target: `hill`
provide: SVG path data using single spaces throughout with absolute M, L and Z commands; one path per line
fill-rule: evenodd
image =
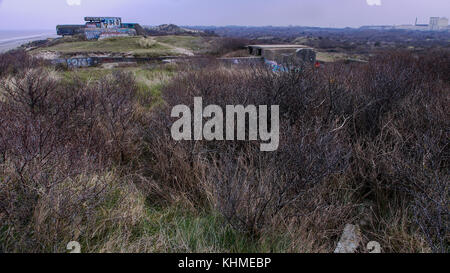
M 63 56 L 88 55 L 126 56 L 131 57 L 153 57 L 164 56 L 187 55 L 191 54 L 184 54 L 180 49 L 169 44 L 161 43 L 150 37 L 137 37 L 124 37 L 112 38 L 95 41 L 70 41 L 66 42 L 63 37 L 58 43 L 47 46 L 41 47 L 34 51 L 38 54 L 44 51 L 57 53 Z
M 148 35 L 153 35 L 157 36 L 164 35 L 194 35 L 205 36 L 206 34 L 207 33 L 201 30 L 194 30 L 177 26 L 178 25 L 170 24 L 165 24 L 157 26 L 149 27 L 150 26 L 144 27 Z

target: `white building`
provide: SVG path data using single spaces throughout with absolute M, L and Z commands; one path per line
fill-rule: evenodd
M 430 20 L 429 29 L 432 30 L 444 30 L 448 28 L 449 22 L 448 18 L 442 17 L 431 17 Z

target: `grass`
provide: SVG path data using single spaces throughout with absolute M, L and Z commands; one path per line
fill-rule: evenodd
M 122 71 L 132 73 L 135 77 L 138 88 L 138 98 L 141 105 L 148 109 L 148 110 L 154 106 L 162 104 L 164 102 L 162 98 L 161 91 L 162 87 L 169 82 L 170 78 L 176 74 L 176 68 L 170 64 L 154 67 L 148 67 L 144 66 L 124 68 L 117 68 L 107 69 L 94 67 L 74 70 L 62 71 L 59 75 L 64 83 L 68 84 L 72 83 L 75 77 L 76 77 L 85 82 L 93 82 L 97 81 L 103 77 L 110 75 L 115 71 Z
M 286 235 L 278 235 L 268 234 L 263 238 L 255 239 L 234 229 L 225 220 L 220 214 L 212 211 L 195 212 L 187 209 L 180 205 L 173 204 L 167 207 L 158 207 L 147 205 L 142 211 L 141 201 L 136 201 L 133 208 L 141 219 L 133 226 L 124 226 L 109 220 L 114 213 L 109 212 L 119 209 L 117 200 L 114 204 L 103 207 L 103 216 L 95 225 L 101 228 L 102 232 L 88 238 L 79 238 L 84 253 L 112 252 L 117 253 L 198 253 L 283 253 L 290 252 L 290 241 Z M 123 234 L 127 234 L 127 238 L 122 238 Z
M 64 82 L 67 83 L 71 83 L 76 75 L 79 79 L 86 82 L 99 80 L 99 79 L 112 73 L 113 69 L 108 70 L 106 69 L 98 68 L 92 67 L 94 68 L 89 68 L 74 70 L 69 70 L 61 72 L 60 73 Z
M 273 236 L 268 236 L 263 240 L 255 240 L 245 234 L 235 230 L 230 226 L 220 214 L 213 212 L 195 212 L 185 209 L 181 206 L 172 205 L 164 208 L 148 207 L 145 218 L 140 225 L 136 226 L 133 235 L 136 240 L 142 240 L 144 237 L 147 244 L 146 249 L 141 249 L 141 251 L 148 252 L 181 253 L 185 252 L 192 253 L 252 253 L 285 252 L 288 250 L 288 240 L 282 237 L 272 240 Z
M 186 52 L 198 54 L 206 54 L 214 51 L 217 47 L 218 38 L 190 36 L 167 35 L 169 36 L 155 36 L 145 38 L 141 36 L 129 37 L 117 37 L 100 40 L 85 41 L 75 37 L 66 37 L 55 40 L 50 46 L 39 48 L 31 52 L 33 55 L 42 51 L 46 51 L 58 53 L 63 57 L 72 56 L 80 54 L 111 54 L 130 55 L 136 57 L 150 57 L 171 56 L 190 55 Z
M 138 87 L 138 96 L 142 105 L 148 108 L 152 108 L 153 106 L 160 105 L 164 103 L 161 91 L 164 85 L 168 83 L 171 77 L 173 77 L 176 73 L 172 65 L 166 65 L 160 68 L 150 69 L 137 69 L 133 71 L 135 76 Z M 146 100 L 150 97 L 152 102 L 146 104 Z
M 201 52 L 209 49 L 210 45 L 207 40 L 203 37 L 187 36 L 180 36 L 170 35 L 168 36 L 161 36 L 155 37 L 156 41 L 161 43 L 168 44 L 175 47 L 184 48 L 189 49 L 195 52 Z
M 147 217 L 136 230 L 138 238 L 146 237 L 151 238 L 154 242 L 154 252 L 188 252 L 192 253 L 201 252 L 220 252 L 224 251 L 231 252 L 248 252 L 251 244 L 246 236 L 235 231 L 228 225 L 224 221 L 219 215 L 205 212 L 201 213 L 196 213 L 187 211 L 179 207 L 175 206 L 166 208 L 148 208 Z
M 143 47 L 140 42 L 143 37 L 120 37 L 116 38 L 113 38 L 95 41 L 79 41 L 59 44 L 45 48 L 45 50 L 50 51 L 58 52 L 65 55 L 71 55 L 83 53 L 124 53 L 139 57 L 151 57 L 169 55 L 177 55 L 171 48 L 158 43 L 153 44 L 151 47 Z

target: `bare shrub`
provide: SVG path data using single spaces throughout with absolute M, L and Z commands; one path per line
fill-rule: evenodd
M 240 50 L 245 48 L 245 46 L 249 44 L 249 41 L 245 39 L 239 38 L 219 38 L 212 40 L 214 41 L 213 45 L 215 49 L 212 49 L 210 53 L 214 55 L 222 55 L 235 51 Z
M 139 124 L 134 118 L 134 97 L 137 88 L 132 77 L 128 74 L 118 73 L 91 84 L 76 79 L 69 86 L 56 79 L 52 71 L 44 67 L 38 68 L 21 70 L 0 83 L 2 94 L 0 106 L 3 115 L 0 119 L 0 152 L 2 159 L 0 163 L 0 195 L 1 241 L 9 251 L 22 251 L 29 252 L 40 251 L 59 252 L 64 250 L 63 245 L 69 237 L 87 239 L 89 233 L 98 232 L 100 227 L 96 226 L 99 208 L 105 206 L 115 198 L 111 196 L 127 187 L 118 183 L 116 177 L 97 178 L 95 174 L 102 175 L 115 167 L 119 168 L 133 160 L 137 153 Z M 112 220 L 110 226 L 106 225 L 100 229 L 117 227 Z M 106 218 L 111 217 L 108 211 Z
M 16 66 L 10 59 L 28 57 L 15 53 L 0 62 L 7 69 L 1 81 L 0 120 L 0 242 L 3 251 L 63 251 L 62 241 L 76 237 L 92 244 L 91 250 L 106 251 L 121 249 L 126 243 L 113 243 L 114 239 L 132 240 L 133 229 L 144 211 L 144 195 L 148 205 L 182 205 L 192 211 L 218 211 L 235 229 L 257 240 L 268 234 L 290 234 L 289 250 L 331 252 L 344 225 L 368 219 L 363 227 L 366 241 L 374 239 L 380 242 L 386 252 L 404 251 L 413 252 L 423 251 L 448 252 L 449 119 L 448 106 L 448 51 L 424 55 L 395 51 L 378 54 L 367 64 L 328 64 L 318 69 L 305 67 L 277 73 L 262 66 L 223 67 L 217 61 L 204 59 L 176 67 L 181 71 L 162 89 L 164 102 L 146 114 L 138 107 L 137 88 L 132 75 L 118 72 L 90 84 L 76 78 L 69 84 L 62 82 L 47 68 L 24 63 Z M 202 96 L 204 105 L 280 105 L 280 147 L 273 153 L 260 152 L 258 142 L 234 141 L 174 141 L 170 134 L 172 106 L 183 104 L 192 107 L 195 96 Z
M 257 145 L 243 142 L 174 142 L 169 135 L 171 121 L 166 118 L 148 133 L 149 150 L 156 162 L 148 172 L 153 174 L 152 179 L 153 188 L 160 188 L 162 193 L 177 192 L 182 196 L 189 196 L 189 200 L 210 200 L 212 206 L 218 210 L 238 229 L 254 235 L 260 234 L 270 223 L 275 216 L 283 211 L 287 214 L 298 214 L 302 209 L 300 201 L 305 193 L 316 185 L 326 182 L 332 176 L 346 170 L 349 148 L 339 141 L 339 131 L 332 131 L 337 124 L 332 118 L 327 124 L 320 124 L 315 122 L 317 111 L 309 112 L 314 102 L 319 101 L 315 96 L 317 91 L 314 78 L 296 73 L 276 74 L 262 67 L 251 67 L 237 71 L 230 70 L 216 66 L 215 68 L 190 72 L 175 79 L 165 90 L 164 97 L 169 106 L 183 103 L 192 107 L 194 95 L 202 97 L 204 104 L 228 105 L 247 104 L 259 105 L 277 103 L 283 104 L 282 116 L 286 119 L 282 126 L 282 143 L 279 151 L 269 155 L 261 154 Z M 157 138 L 158 131 L 164 132 L 165 138 Z M 167 117 L 169 108 L 161 112 L 161 116 Z M 321 111 L 326 115 L 328 110 Z M 297 105 L 305 105 L 301 109 Z M 168 167 L 168 163 L 175 162 Z
M 448 135 L 443 128 L 448 128 L 449 117 L 445 110 L 448 99 L 442 90 L 448 90 L 448 85 L 443 83 L 441 66 L 442 60 L 434 62 L 427 58 L 404 53 L 393 52 L 376 58 L 366 70 L 360 70 L 354 77 L 356 83 L 352 86 L 359 86 L 359 90 L 354 95 L 352 99 L 355 106 L 352 121 L 348 123 L 347 128 L 353 148 L 352 172 L 355 180 L 365 184 L 363 194 L 377 203 L 377 214 L 382 217 L 389 206 L 401 209 L 401 202 L 410 203 L 409 214 L 415 214 L 416 227 L 419 226 L 433 251 L 445 251 L 445 243 L 448 239 L 448 209 L 441 204 L 448 203 L 448 191 L 445 193 L 448 182 Z
M 10 74 L 14 74 L 24 69 L 36 68 L 43 65 L 47 64 L 47 62 L 43 60 L 33 58 L 27 54 L 24 50 L 15 50 L 6 53 L 0 54 L 0 79 L 5 76 Z
M 226 217 L 235 228 L 256 235 L 264 233 L 275 218 L 287 224 L 318 211 L 309 205 L 314 197 L 310 193 L 329 195 L 325 187 L 337 179 L 343 181 L 353 204 L 336 204 L 336 214 L 346 215 L 338 220 L 329 215 L 322 220 L 336 227 L 363 216 L 356 209 L 367 202 L 374 203 L 373 216 L 387 222 L 391 214 L 386 213 L 387 208 L 398 210 L 399 215 L 417 215 L 413 233 L 420 228 L 434 250 L 448 242 L 448 212 L 443 205 L 448 202 L 448 195 L 443 193 L 448 185 L 448 137 L 443 128 L 447 128 L 449 117 L 445 110 L 448 98 L 442 90 L 449 90 L 442 68 L 449 56 L 444 54 L 441 60 L 399 52 L 385 52 L 366 64 L 330 64 L 320 71 L 304 68 L 301 72 L 294 70 L 278 74 L 261 67 L 244 67 L 233 71 L 212 63 L 202 69 L 198 66 L 191 66 L 190 71 L 175 78 L 165 89 L 163 95 L 168 107 L 161 110 L 160 115 L 167 117 L 171 106 L 184 103 L 192 108 L 194 95 L 202 97 L 204 104 L 215 104 L 223 107 L 228 104 L 280 105 L 283 134 L 279 150 L 269 155 L 259 152 L 252 143 L 238 142 L 173 142 L 169 136 L 171 121 L 167 119 L 154 128 L 148 140 L 156 158 L 174 162 L 170 167 L 165 164 L 153 165 L 147 173 L 165 174 L 153 176 L 152 186 L 179 196 L 190 196 L 188 200 L 207 200 Z M 157 128 L 166 136 L 157 140 Z M 374 225 L 367 228 L 376 233 L 381 231 Z M 430 186 L 434 181 L 440 181 L 439 187 Z M 428 189 L 425 196 L 440 196 L 433 198 L 425 198 L 423 189 Z M 166 171 L 174 167 L 177 173 Z M 395 251 L 396 247 L 392 246 L 388 251 Z

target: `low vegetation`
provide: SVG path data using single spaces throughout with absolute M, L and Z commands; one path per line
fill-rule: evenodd
M 210 46 L 207 41 L 209 39 L 205 37 L 188 36 L 184 36 L 169 35 L 165 36 L 160 36 L 154 37 L 155 40 L 161 43 L 168 44 L 177 47 L 188 49 L 197 52 L 208 50 Z
M 213 61 L 194 63 L 105 70 L 92 77 L 90 70 L 61 71 L 18 50 L 0 57 L 0 252 L 65 252 L 68 241 L 80 241 L 83 252 L 333 252 L 345 224 L 352 223 L 361 225 L 365 243 L 378 240 L 384 252 L 448 252 L 449 238 L 449 134 L 450 118 L 448 112 L 450 81 L 448 66 L 450 55 L 445 50 L 419 55 L 406 51 L 389 51 L 372 57 L 369 63 L 333 63 L 321 67 L 281 73 L 275 73 L 263 66 L 227 68 Z M 205 104 L 227 105 L 231 104 L 280 105 L 281 139 L 278 151 L 271 153 L 260 152 L 258 143 L 241 141 L 233 142 L 175 142 L 170 135 L 172 106 L 180 104 L 193 105 L 193 96 L 202 96 Z M 132 46 L 141 48 L 139 39 L 132 40 Z M 224 48 L 238 48 L 236 41 Z M 80 41 L 79 49 L 88 45 Z M 110 41 L 98 41 L 107 45 Z
M 94 53 L 100 53 L 105 54 L 105 53 L 122 55 L 124 54 L 139 57 L 152 57 L 176 55 L 178 54 L 169 47 L 153 41 L 153 40 L 140 37 L 118 37 L 114 38 L 109 38 L 96 41 L 78 41 L 63 43 L 58 43 L 55 45 L 46 47 L 41 49 L 46 51 L 57 52 L 63 55 L 72 55 Z
M 143 37 L 139 39 L 139 43 L 140 47 L 145 48 L 151 48 L 156 46 L 157 44 L 157 42 L 152 38 L 147 38 Z
M 305 44 L 314 48 L 331 49 L 339 49 L 347 52 L 360 53 L 368 53 L 375 49 L 396 49 L 400 48 L 405 49 L 412 47 L 420 49 L 429 49 L 439 47 L 443 47 L 449 50 L 449 31 L 434 32 L 424 31 L 413 31 L 396 29 L 388 30 L 382 30 L 346 28 L 339 29 L 333 28 L 327 28 L 292 26 L 287 27 L 285 26 L 228 26 L 216 27 L 212 26 L 210 27 L 199 27 L 193 28 L 199 30 L 213 32 L 220 36 L 226 37 L 250 39 L 263 43 L 296 43 Z

